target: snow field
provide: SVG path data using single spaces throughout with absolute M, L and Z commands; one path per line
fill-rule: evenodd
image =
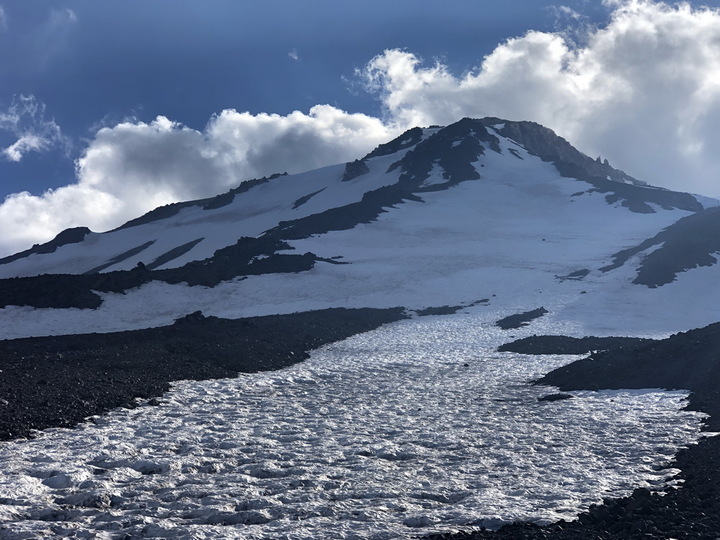
M 213 210 L 205 210 L 200 206 L 185 207 L 172 217 L 104 234 L 91 233 L 82 243 L 62 246 L 50 255 L 34 255 L 0 266 L 0 278 L 48 273 L 84 273 L 150 240 L 154 243 L 135 255 L 107 267 L 102 271 L 127 270 L 134 268 L 138 261 L 149 263 L 172 249 L 198 239 L 203 239 L 187 253 L 170 261 L 159 268 L 175 268 L 192 261 L 212 257 L 216 250 L 234 244 L 241 236 L 257 236 L 284 220 L 296 219 L 359 201 L 365 192 L 396 183 L 400 172 L 386 174 L 386 170 L 392 162 L 402 157 L 402 153 L 367 160 L 370 173 L 348 182 L 341 182 L 344 170 L 344 163 L 286 177 L 280 177 L 264 184 L 257 185 L 247 192 L 236 195 L 232 203 Z M 319 192 L 303 204 L 294 209 L 296 201 L 314 192 Z
M 576 393 L 574 399 L 549 404 L 536 400 L 555 389 L 531 386 L 526 382 L 577 357 L 534 357 L 493 351 L 507 336 L 478 313 L 407 320 L 321 348 L 308 361 L 281 371 L 242 375 L 236 379 L 177 383 L 160 406 L 116 411 L 73 430 L 49 430 L 34 440 L 0 444 L 0 517 L 11 533 L 36 537 L 77 534 L 88 538 L 107 538 L 127 533 L 136 538 L 393 538 L 434 531 L 460 530 L 479 525 L 494 527 L 520 519 L 541 522 L 568 519 L 602 498 L 627 495 L 636 487 L 662 488 L 676 471 L 665 468 L 679 448 L 698 440 L 702 414 L 681 410 L 686 393 L 651 390 Z M 537 322 L 545 333 L 554 329 L 550 322 Z M 513 333 L 519 337 L 531 333 L 523 328 Z
M 657 214 L 638 214 L 607 204 L 602 193 L 571 196 L 591 187 L 583 182 L 559 177 L 556 169 L 508 141 L 501 140 L 501 154 L 488 150 L 475 165 L 483 179 L 465 182 L 446 191 L 423 193 L 424 202 L 406 202 L 381 215 L 372 223 L 291 242 L 293 253 L 311 252 L 349 264 L 318 263 L 313 270 L 296 274 L 269 274 L 223 283 L 211 289 L 154 282 L 122 294 L 103 294 L 104 304 L 96 310 L 41 310 L 10 306 L 0 310 L 0 339 L 53 334 L 118 331 L 170 324 L 179 316 L 199 310 L 208 315 L 235 318 L 337 307 L 405 307 L 413 309 L 445 305 L 465 305 L 488 298 L 492 307 L 507 314 L 545 305 L 558 320 L 595 322 L 597 312 L 603 311 L 604 333 L 665 332 L 684 330 L 715 322 L 717 297 L 708 287 L 698 298 L 699 308 L 679 317 L 666 303 L 697 293 L 698 281 L 682 274 L 677 283 L 653 290 L 630 284 L 635 275 L 630 264 L 603 275 L 597 269 L 611 262 L 611 256 L 622 248 L 633 246 L 688 213 L 659 209 Z M 380 174 L 395 155 L 371 159 L 371 173 L 339 186 L 337 180 L 297 210 L 320 211 L 340 197 L 333 190 L 346 190 L 358 199 L 369 184 L 381 184 L 397 174 Z M 321 170 L 303 181 L 321 183 L 340 175 L 338 167 Z M 557 278 L 585 268 L 593 271 L 582 281 L 561 281 Z M 182 211 L 209 216 L 207 211 L 190 209 Z M 193 238 L 179 236 L 174 240 L 178 245 Z M 292 186 L 304 185 L 293 180 L 279 179 Z M 270 190 L 271 183 L 254 188 Z M 287 198 L 288 206 L 300 191 Z M 512 147 L 522 159 L 510 153 Z M 257 234 L 259 228 L 243 234 Z

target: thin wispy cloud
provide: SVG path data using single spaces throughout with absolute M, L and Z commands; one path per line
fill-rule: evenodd
M 4 132 L 15 138 L 14 142 L 0 151 L 3 158 L 10 161 L 17 162 L 21 160 L 30 152 L 40 152 L 54 150 L 68 151 L 70 147 L 70 141 L 62 132 L 60 126 L 52 119 L 46 118 L 46 106 L 32 95 L 20 95 L 14 97 L 11 104 L 6 111 L 0 111 L 0 132 Z
M 63 27 L 77 22 L 78 18 L 76 14 L 72 9 L 68 8 L 63 8 L 61 9 L 55 9 L 50 12 L 50 18 L 49 16 L 48 26 L 55 27 Z
M 288 55 L 291 60 L 298 61 L 300 58 L 296 49 L 292 49 L 288 54 Z
M 33 30 L 29 40 L 31 44 L 27 52 L 29 59 L 37 69 L 46 69 L 54 59 L 65 50 L 76 26 L 79 22 L 78 15 L 71 9 L 65 8 L 51 10 L 44 22 Z
M 7 15 L 3 6 L 1 4 L 0 7 L 0 31 L 4 31 L 7 30 L 8 26 L 8 20 Z

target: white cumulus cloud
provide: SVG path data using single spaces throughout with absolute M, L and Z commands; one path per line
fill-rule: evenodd
M 9 253 L 23 249 L 35 242 L 47 241 L 64 228 L 82 225 L 98 231 L 107 230 L 154 208 L 175 201 L 212 196 L 239 185 L 242 181 L 279 172 L 295 173 L 357 158 L 397 134 L 379 120 L 362 114 L 350 114 L 329 105 L 314 106 L 307 114 L 297 111 L 285 116 L 265 114 L 254 115 L 227 109 L 212 118 L 203 131 L 194 130 L 161 116 L 149 123 L 129 121 L 100 129 L 76 163 L 77 182 L 36 196 L 26 193 L 12 194 L 0 206 L 0 253 Z
M 616 0 L 606 3 L 615 7 L 608 25 L 585 34 L 582 46 L 578 46 L 563 32 L 552 33 L 532 31 L 499 45 L 476 69 L 457 77 L 439 62 L 426 67 L 416 55 L 402 50 L 388 50 L 371 61 L 361 73 L 370 88 L 381 94 L 388 118 L 405 126 L 449 123 L 463 116 L 498 116 L 516 120 L 533 120 L 550 127 L 587 153 L 600 154 L 631 174 L 650 183 L 676 189 L 720 196 L 720 157 L 714 144 L 720 134 L 720 10 L 707 8 L 696 9 L 685 3 L 674 5 L 646 0 Z
M 161 116 L 151 123 L 127 122 L 99 130 L 77 163 L 77 175 L 80 184 L 93 187 L 128 202 L 134 212 L 141 205 L 155 205 L 177 200 L 210 196 L 237 185 L 244 180 L 277 172 L 293 173 L 353 159 L 389 138 L 394 133 L 377 119 L 361 114 L 350 114 L 328 105 L 314 106 L 307 114 L 297 111 L 286 116 L 242 113 L 229 109 L 213 117 L 202 132 L 181 125 Z
M 647 0 L 604 0 L 613 13 L 605 26 L 593 27 L 579 14 L 565 11 L 566 20 L 578 26 L 555 32 L 530 31 L 501 43 L 473 69 L 459 76 L 439 61 L 429 65 L 410 51 L 393 49 L 374 57 L 359 74 L 365 85 L 379 97 L 386 111 L 381 119 L 362 114 L 351 114 L 329 105 L 317 105 L 309 111 L 285 115 L 253 114 L 228 109 L 212 117 L 203 130 L 195 130 L 160 116 L 150 123 L 127 121 L 99 130 L 76 161 L 76 183 L 36 196 L 25 193 L 11 195 L 0 206 L 0 254 L 15 251 L 31 243 L 47 240 L 65 227 L 83 225 L 103 231 L 164 203 L 217 194 L 247 179 L 282 171 L 295 172 L 354 159 L 405 129 L 418 125 L 449 124 L 463 117 L 497 116 L 515 120 L 533 120 L 548 126 L 591 156 L 600 155 L 635 177 L 655 185 L 716 196 L 720 195 L 720 155 L 715 148 L 720 132 L 720 10 Z M 64 143 L 59 127 L 44 118 L 44 108 L 22 96 L 8 113 L 0 113 L 0 128 L 15 134 L 15 143 L 1 150 L 6 159 L 20 159 L 27 153 Z M 35 129 L 20 129 L 20 117 L 34 120 Z M 66 11 L 56 17 L 73 24 L 74 14 Z

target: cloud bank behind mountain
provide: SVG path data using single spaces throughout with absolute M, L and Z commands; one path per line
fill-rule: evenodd
M 425 61 L 409 50 L 387 49 L 357 71 L 357 81 L 382 102 L 383 118 L 347 112 L 331 105 L 318 105 L 305 112 L 297 111 L 284 115 L 223 110 L 212 117 L 201 131 L 160 116 L 150 123 L 131 119 L 97 130 L 77 158 L 75 183 L 36 195 L 25 192 L 12 194 L 0 205 L 0 254 L 7 254 L 47 240 L 66 227 L 84 225 L 98 231 L 106 230 L 162 204 L 216 194 L 251 178 L 286 171 L 292 173 L 354 159 L 412 126 L 451 123 L 463 117 L 497 116 L 515 120 L 532 120 L 547 126 L 593 157 L 599 155 L 637 178 L 658 186 L 715 196 L 720 195 L 720 155 L 713 142 L 720 140 L 720 10 L 645 0 L 605 0 L 612 12 L 609 22 L 601 27 L 590 26 L 580 15 L 564 10 L 570 25 L 556 32 L 532 31 L 501 43 L 472 70 L 456 75 L 442 61 Z M 22 159 L 27 152 L 41 152 L 51 145 L 68 145 L 60 129 L 33 98 L 23 97 L 44 113 L 41 120 L 20 130 L 12 123 L 14 140 L 4 148 L 4 159 Z

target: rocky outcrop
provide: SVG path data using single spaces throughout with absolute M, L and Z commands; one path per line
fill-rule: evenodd
M 35 244 L 32 248 L 4 258 L 0 258 L 0 264 L 7 264 L 34 254 L 45 254 L 55 252 L 57 248 L 64 245 L 82 242 L 87 235 L 91 233 L 90 229 L 86 227 L 76 227 L 62 231 L 52 240 L 43 244 Z
M 401 172 L 399 183 L 417 193 L 442 190 L 465 181 L 481 179 L 473 164 L 484 154 L 486 146 L 499 151 L 499 139 L 494 135 L 490 134 L 480 122 L 466 118 L 439 131 L 418 144 L 390 167 L 388 172 L 399 168 Z M 424 185 L 436 165 L 440 168 L 444 182 L 436 182 L 430 186 Z
M 634 388 L 690 389 L 693 406 L 712 415 L 711 422 L 713 430 L 720 428 L 720 391 L 717 386 L 720 379 L 720 322 L 703 328 L 676 334 L 664 340 L 641 342 L 638 346 L 622 345 L 592 354 L 592 356 L 557 369 L 540 378 L 536 383 L 557 386 L 561 391 Z
M 346 164 L 345 170 L 341 182 L 347 182 L 354 179 L 366 174 L 370 172 L 365 160 L 355 160 Z
M 292 248 L 286 243 L 266 235 L 260 238 L 242 237 L 233 245 L 216 251 L 212 258 L 200 261 L 193 261 L 179 268 L 152 270 L 158 261 L 129 270 L 78 275 L 70 274 L 51 274 L 18 278 L 0 279 L 0 308 L 10 305 L 44 308 L 69 308 L 92 309 L 99 307 L 102 301 L 97 292 L 121 293 L 153 281 L 161 281 L 173 284 L 184 282 L 191 286 L 213 287 L 221 282 L 244 276 L 277 273 L 292 273 L 311 270 L 318 261 L 335 262 L 319 258 L 312 253 L 298 254 L 279 254 L 275 252 Z M 176 249 L 189 249 L 188 244 Z
M 655 340 L 640 338 L 618 337 L 587 337 L 579 338 L 563 336 L 532 336 L 501 345 L 498 349 L 499 352 L 514 352 L 522 354 L 545 355 L 580 354 L 597 351 L 616 349 L 633 349 L 652 342 Z
M 607 160 L 593 159 L 574 148 L 569 142 L 549 129 L 537 123 L 524 121 L 518 122 L 504 120 L 496 118 L 485 118 L 480 121 L 486 126 L 495 126 L 497 132 L 519 143 L 529 152 L 548 162 L 552 162 L 563 176 L 579 179 L 592 185 L 592 191 L 606 194 L 606 201 L 610 204 L 618 203 L 634 212 L 641 213 L 655 213 L 655 209 L 648 203 L 652 203 L 667 209 L 674 208 L 695 212 L 700 211 L 704 208 L 693 195 L 651 187 L 622 171 L 611 167 Z
M 634 178 L 622 171 L 611 167 L 607 161 L 595 160 L 577 150 L 566 140 L 558 135 L 552 130 L 534 122 L 522 121 L 508 121 L 497 118 L 485 118 L 481 121 L 488 126 L 502 126 L 496 130 L 501 134 L 519 143 L 529 152 L 539 157 L 544 161 L 564 163 L 574 165 L 587 175 L 593 177 L 608 178 L 616 182 L 625 182 L 639 186 L 647 184 Z
M 515 329 L 527 326 L 530 322 L 547 314 L 549 312 L 543 307 L 541 307 L 536 309 L 508 316 L 496 321 L 495 325 L 504 330 Z
M 651 238 L 635 246 L 616 253 L 612 264 L 601 268 L 604 273 L 621 267 L 632 257 L 654 247 L 659 247 L 644 257 L 638 268 L 637 276 L 632 283 L 655 287 L 673 282 L 679 273 L 701 266 L 713 266 L 717 261 L 716 254 L 720 252 L 720 207 L 713 207 L 681 219 Z
M 387 143 L 381 144 L 362 159 L 365 160 L 370 158 L 383 156 L 392 154 L 411 147 L 417 144 L 422 140 L 423 134 L 423 129 L 419 127 L 415 127 L 405 132 L 400 136 L 393 140 Z

